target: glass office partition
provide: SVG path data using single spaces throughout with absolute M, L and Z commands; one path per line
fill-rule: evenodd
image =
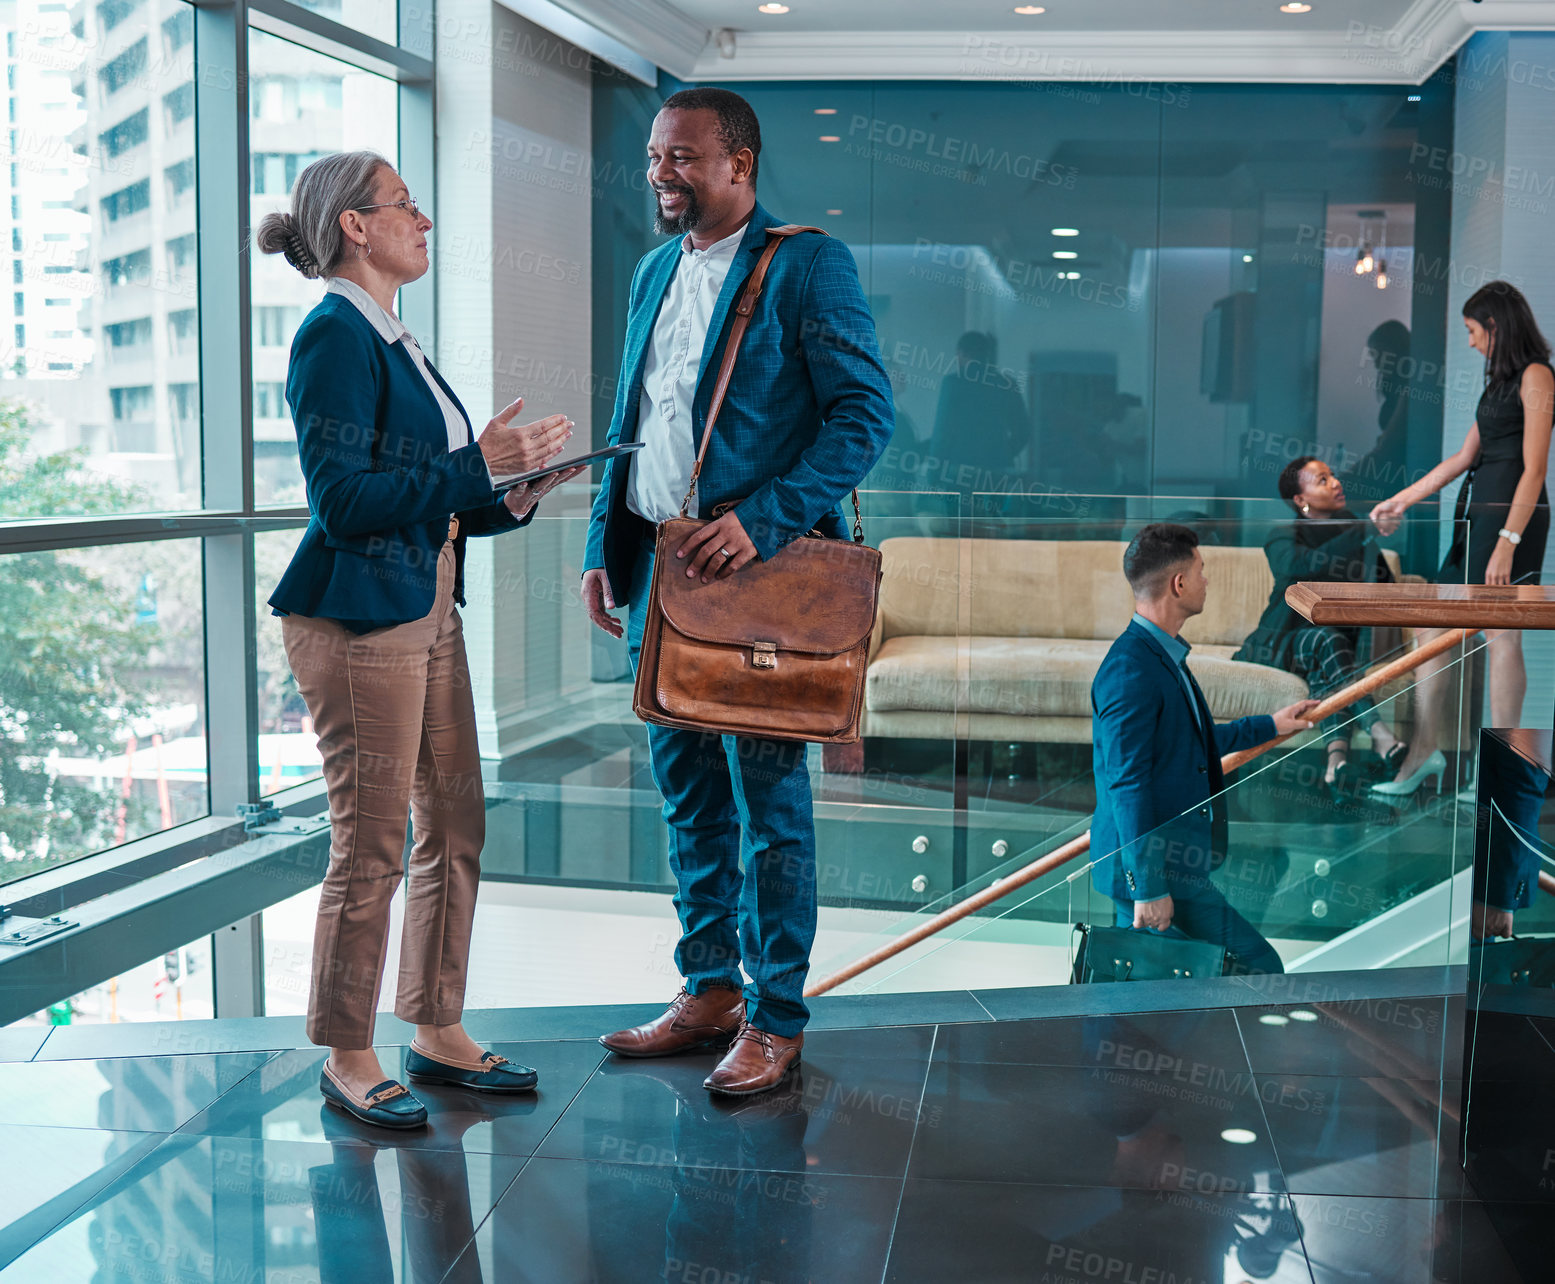
M 870 303 L 896 400 L 896 436 L 869 480 L 874 487 L 994 491 L 1023 485 L 1093 494 L 1270 494 L 1281 465 L 1298 454 L 1316 454 L 1346 478 L 1359 508 L 1395 492 L 1439 461 L 1444 425 L 1440 376 L 1447 341 L 1445 288 L 1451 194 L 1420 171 L 1435 147 L 1451 147 L 1451 82 L 1444 76 L 1422 86 L 993 82 L 975 75 L 958 83 L 735 83 L 762 120 L 759 200 L 782 220 L 822 226 L 851 247 Z M 646 185 L 603 193 L 594 285 L 596 314 L 615 316 L 638 255 L 654 246 Z M 666 79 L 658 95 L 599 74 L 593 94 L 596 169 L 639 176 L 652 110 L 677 84 Z M 623 323 L 596 341 L 595 368 L 615 369 Z

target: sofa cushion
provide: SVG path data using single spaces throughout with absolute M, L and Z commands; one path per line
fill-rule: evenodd
M 1133 610 L 1132 596 L 1122 573 L 1123 540 L 972 539 L 897 537 L 883 541 L 879 633 L 885 639 L 900 636 L 953 636 L 959 631 L 972 636 L 1111 641 L 1126 627 Z M 1187 623 L 1183 636 L 1191 643 L 1238 647 L 1255 626 L 1272 592 L 1273 580 L 1263 549 L 1210 546 L 1201 548 L 1210 585 L 1205 612 Z
M 887 638 L 870 665 L 866 678 L 865 705 L 870 712 L 900 711 L 997 713 L 1031 717 L 1091 717 L 1090 686 L 1112 640 L 1035 638 L 910 636 Z M 1235 647 L 1210 645 L 1196 648 L 1190 664 L 1218 721 L 1271 711 L 1307 696 L 1307 685 L 1297 676 L 1271 668 L 1231 660 Z

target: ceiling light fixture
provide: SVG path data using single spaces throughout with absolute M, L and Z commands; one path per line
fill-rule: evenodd
M 1306 1009 L 1293 1009 L 1288 1014 L 1292 1020 L 1300 1022 L 1314 1022 L 1319 1020 L 1318 1014 Z
M 837 115 L 838 108 L 828 108 L 824 107 L 815 109 L 813 114 L 820 115 Z
M 1070 271 L 1060 274 L 1066 279 L 1073 280 L 1077 280 L 1081 279 L 1082 275 L 1079 271 Z
M 1251 254 L 1242 254 L 1242 261 L 1245 263 L 1252 263 L 1254 256 Z
M 1240 1145 L 1251 1144 L 1257 1140 L 1257 1134 L 1251 1130 L 1239 1128 L 1228 1128 L 1220 1134 L 1222 1139 L 1230 1143 Z
M 1376 280 L 1376 288 L 1379 290 L 1385 290 L 1388 285 L 1387 265 L 1385 260 L 1379 258 L 1377 261 Z
M 1291 2 L 1283 3 L 1279 6 L 1281 12 L 1289 14 L 1301 14 L 1310 12 L 1313 6 L 1308 3 L 1304 3 L 1299 0 L 1291 0 Z
M 1283 1026 L 1289 1023 L 1289 1017 L 1279 1014 L 1270 1013 L 1262 1015 L 1258 1018 L 1259 1022 L 1266 1025 L 1277 1026 Z
M 840 136 L 832 135 L 824 135 L 819 137 L 819 141 L 826 143 L 833 143 L 840 142 Z
M 1018 14 L 1026 16 L 1033 16 L 1043 14 L 1046 10 L 1044 6 L 1027 4 L 1016 6 L 1013 11 Z
M 843 214 L 843 210 L 839 208 L 827 209 L 825 213 L 829 216 L 840 216 Z
M 1074 237 L 1079 235 L 1079 230 L 1074 228 L 1061 227 L 1051 229 L 1051 235 L 1061 237 Z
M 1060 260 L 1072 260 L 1078 257 L 1077 251 L 1052 251 L 1052 258 Z
M 779 3 L 763 3 L 758 6 L 758 11 L 764 14 L 771 15 L 779 15 L 789 13 L 789 6 Z

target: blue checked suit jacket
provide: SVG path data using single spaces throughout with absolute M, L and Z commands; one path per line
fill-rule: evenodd
M 894 428 L 893 400 L 854 260 L 843 242 L 818 234 L 798 234 L 778 248 L 740 351 L 700 477 L 694 512 L 706 517 L 716 504 L 737 500 L 735 511 L 763 560 L 813 528 L 840 538 L 848 534 L 838 504 L 866 475 L 886 448 Z M 681 254 L 678 236 L 643 257 L 634 273 L 621 375 L 608 439 L 611 444 L 636 440 L 644 363 L 658 313 Z M 605 568 L 617 605 L 627 606 L 633 565 L 647 524 L 625 506 L 631 456 L 610 460 L 591 514 L 583 569 Z M 699 443 L 739 295 L 768 239 L 763 229 L 781 224 L 757 203 L 716 304 L 701 361 L 692 414 L 693 448 Z

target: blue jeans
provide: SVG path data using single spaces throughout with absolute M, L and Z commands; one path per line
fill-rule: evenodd
M 1192 899 L 1173 896 L 1174 910 L 1171 925 L 1161 934 L 1204 941 L 1224 947 L 1235 958 L 1228 961 L 1227 972 L 1239 974 L 1265 973 L 1284 974 L 1283 964 L 1277 953 L 1261 933 L 1227 901 L 1218 888 L 1204 879 Z M 1132 928 L 1134 920 L 1134 902 L 1118 898 L 1115 902 L 1117 926 Z
M 751 981 L 744 986 L 748 1019 L 759 1029 L 785 1038 L 800 1034 L 810 1015 L 802 997 L 817 920 L 815 840 L 805 743 L 719 735 L 648 725 L 650 762 L 669 832 L 669 860 L 678 888 L 675 904 L 683 931 L 674 959 L 693 995 L 717 985 L 741 988 L 741 963 Z M 653 546 L 645 540 L 633 571 L 627 634 L 633 670 L 637 669 L 654 558 Z

